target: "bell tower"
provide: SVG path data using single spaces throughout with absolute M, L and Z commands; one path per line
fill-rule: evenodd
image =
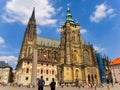
M 60 50 L 61 55 L 60 58 L 60 67 L 59 74 L 60 78 L 59 76 L 60 80 L 58 81 L 63 82 L 75 82 L 76 79 L 81 79 L 81 77 L 79 76 L 81 72 L 79 68 L 78 69 L 78 65 L 82 64 L 83 63 L 82 54 L 81 55 L 82 50 L 81 48 L 82 44 L 82 40 L 80 34 L 80 30 L 78 22 L 76 22 L 74 21 L 70 12 L 70 8 L 68 6 L 67 12 L 66 19 L 65 23 L 61 26 L 61 35 Z
M 19 59 L 20 60 L 25 57 L 26 57 L 30 54 L 33 53 L 34 48 L 36 47 L 36 38 L 37 40 L 36 33 L 36 25 L 35 12 L 35 8 L 33 8 L 33 11 L 28 23 L 28 25 L 25 32 L 23 40 L 21 49 L 20 54 L 18 61 L 19 63 Z
M 63 64 L 71 64 L 77 62 L 75 63 L 79 63 L 81 62 L 80 59 L 81 61 L 79 54 L 80 56 L 81 51 L 80 53 L 81 43 L 80 34 L 80 30 L 78 22 L 75 22 L 72 18 L 72 16 L 70 12 L 70 8 L 68 7 L 67 11 L 66 20 L 64 24 L 62 25 L 61 30 L 61 46 L 60 44 L 61 50 L 61 58 L 60 63 Z

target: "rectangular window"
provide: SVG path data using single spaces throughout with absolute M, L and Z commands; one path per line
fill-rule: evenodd
M 41 63 L 41 66 L 43 66 L 43 63 Z
M 46 70 L 46 74 L 48 74 L 48 70 Z
M 48 64 L 45 65 L 48 66 Z
M 47 81 L 50 79 L 46 78 L 46 82 Z
M 29 60 L 27 63 L 28 64 L 30 64 Z
M 27 68 L 26 73 L 29 73 L 29 68 Z
M 26 80 L 28 80 L 28 77 L 26 77 Z
M 54 75 L 54 70 L 52 70 L 52 75 Z
M 43 74 L 43 69 L 41 69 L 41 74 Z

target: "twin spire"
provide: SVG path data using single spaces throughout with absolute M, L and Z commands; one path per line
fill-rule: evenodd
M 71 16 L 69 5 L 67 9 L 66 22 L 72 23 L 70 24 L 74 24 L 78 26 L 79 26 L 78 21 L 75 22 L 72 18 L 72 14 Z
M 74 23 L 74 19 L 73 21 L 72 16 L 70 12 L 70 8 L 68 7 L 67 11 L 66 20 L 67 22 L 71 22 Z
M 73 18 L 72 20 L 72 14 L 71 16 L 69 5 L 67 9 L 66 22 L 70 22 L 68 23 L 79 25 L 77 20 L 77 22 L 74 22 Z M 33 10 L 30 20 L 35 20 L 35 7 L 33 7 Z
M 33 10 L 30 20 L 35 20 L 35 7 L 33 7 Z

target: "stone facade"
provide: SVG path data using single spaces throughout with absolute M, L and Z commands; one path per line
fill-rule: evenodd
M 7 62 L 1 61 L 0 62 L 0 83 L 5 84 L 7 84 L 13 81 L 11 80 L 12 78 L 11 79 L 12 73 L 12 67 L 9 66 Z
M 19 57 L 18 62 L 16 69 L 17 75 L 22 72 L 23 67 L 26 68 L 26 66 L 24 67 L 23 61 L 27 59 L 24 59 L 29 56 L 29 55 L 33 53 L 34 49 L 37 49 L 38 53 L 44 56 L 48 59 L 55 65 L 58 65 L 55 67 L 57 71 L 56 79 L 58 79 L 58 82 L 61 83 L 73 83 L 77 82 L 82 83 L 100 83 L 100 79 L 97 61 L 95 56 L 95 52 L 92 45 L 89 45 L 85 44 L 80 34 L 80 28 L 78 22 L 74 22 L 74 21 L 70 12 L 70 10 L 68 7 L 67 13 L 66 20 L 64 24 L 61 28 L 61 40 L 59 41 L 49 39 L 40 37 L 37 37 L 36 30 L 36 26 L 35 13 L 34 9 L 32 15 L 28 23 L 27 29 L 26 29 L 22 45 Z M 38 60 L 39 64 L 43 61 L 40 60 L 42 60 L 45 61 L 45 57 L 44 60 L 42 59 Z M 46 64 L 47 62 L 43 63 Z M 34 58 L 30 59 L 33 60 L 33 59 Z M 23 75 L 22 73 L 21 77 Z M 31 75 L 28 76 L 31 77 Z M 38 67 L 39 68 L 42 66 Z M 26 75 L 28 74 L 23 74 Z M 31 63 L 32 65 L 32 62 Z
M 33 72 L 33 69 L 36 73 L 36 77 L 34 77 L 36 80 L 36 84 L 37 82 L 37 81 L 42 75 L 43 77 L 43 78 L 45 81 L 45 85 L 49 85 L 52 80 L 52 78 L 56 78 L 54 79 L 57 80 L 56 75 L 57 77 L 57 63 L 52 61 L 45 56 L 41 54 L 38 54 L 38 62 L 36 66 L 37 68 L 37 70 L 35 70 L 31 67 L 33 67 L 33 62 L 32 64 L 33 60 L 33 54 L 31 54 L 27 57 L 26 57 L 19 61 L 19 64 L 17 65 L 16 74 L 16 80 L 18 81 L 16 81 L 18 85 L 28 85 L 33 83 L 32 78 L 32 76 L 34 76 L 32 72 Z

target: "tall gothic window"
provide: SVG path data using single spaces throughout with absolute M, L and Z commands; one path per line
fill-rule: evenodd
M 32 40 L 33 38 L 33 32 L 32 28 L 29 32 L 29 39 Z
M 84 60 L 85 62 L 89 62 L 90 59 L 88 51 L 84 51 Z
M 54 51 L 54 59 L 56 62 L 57 58 L 57 52 Z
M 40 49 L 40 53 L 42 54 L 43 53 L 43 49 Z
M 31 47 L 28 47 L 28 56 L 31 52 Z
M 73 53 L 73 59 L 76 60 L 78 59 L 78 52 L 75 50 Z
M 88 73 L 88 82 L 90 83 L 91 82 L 90 79 L 90 75 Z
M 75 41 L 75 31 L 72 31 L 72 41 Z
M 78 73 L 79 73 L 78 69 L 76 69 L 76 79 L 78 79 Z

